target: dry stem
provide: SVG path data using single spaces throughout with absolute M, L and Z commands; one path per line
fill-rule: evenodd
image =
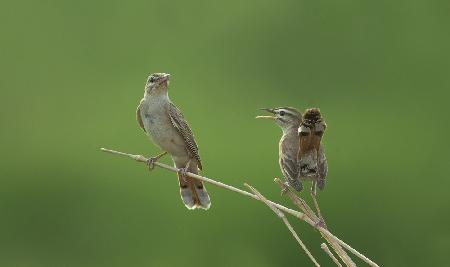
M 325 252 L 333 261 L 338 267 L 342 267 L 342 266 L 338 260 L 332 253 L 326 244 L 327 243 L 323 243 L 322 242 L 321 247 Z
M 245 184 L 254 194 L 258 196 L 258 198 L 270 208 L 284 223 L 305 252 L 314 264 L 319 267 L 320 266 L 316 260 L 312 255 L 293 228 L 286 217 L 283 212 L 282 212 L 268 201 L 265 197 L 254 188 L 251 186 L 247 184 Z
M 356 250 L 335 236 L 329 231 L 318 224 L 317 215 L 312 220 L 309 216 L 302 212 L 293 210 L 274 202 L 267 200 L 267 203 L 286 213 L 290 214 L 295 217 L 299 219 L 304 221 L 320 231 L 322 235 L 330 244 L 336 251 L 336 247 L 332 244 L 336 244 L 338 248 L 340 245 L 364 261 L 371 266 L 378 267 L 378 265 Z M 197 179 L 222 188 L 231 191 L 235 192 L 240 194 L 260 201 L 261 199 L 256 195 L 248 192 L 223 183 L 210 179 L 206 177 L 188 172 L 185 174 L 189 177 Z M 101 151 L 130 158 L 140 162 L 146 163 L 148 160 L 147 158 L 141 155 L 135 155 L 117 151 L 103 148 L 101 148 Z M 159 162 L 155 162 L 154 165 L 159 167 L 177 173 L 178 169 L 165 164 Z M 301 205 L 307 205 L 305 202 Z M 311 210 L 309 207 L 308 205 L 308 209 Z
M 315 226 L 319 231 L 324 239 L 330 244 L 337 254 L 346 265 L 352 267 L 357 266 L 348 255 L 336 241 L 326 232 L 325 233 L 326 227 L 318 227 L 322 221 L 311 209 L 307 203 L 301 198 L 295 194 L 280 180 L 276 178 L 275 181 L 280 187 L 282 191 L 290 198 L 292 202 L 296 205 L 308 215 L 313 217 L 311 219 L 316 222 Z M 316 201 L 315 203 L 317 209 L 319 209 Z

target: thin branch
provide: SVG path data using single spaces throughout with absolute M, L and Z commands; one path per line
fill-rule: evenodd
M 193 173 L 188 172 L 185 174 L 189 177 L 194 178 L 230 191 L 232 191 L 240 194 L 254 199 L 259 200 L 259 198 L 255 195 L 246 191 L 228 185 Z M 102 148 L 101 147 L 101 151 L 130 158 L 140 162 L 147 163 L 148 159 L 141 155 L 136 155 L 130 154 L 108 149 Z M 269 200 L 270 203 L 274 205 L 279 209 L 296 217 L 302 220 L 308 220 L 312 222 L 306 215 L 301 212 L 290 209 L 279 204 L 273 202 Z M 167 170 L 177 173 L 178 169 L 165 164 L 159 162 L 155 162 L 154 165 Z
M 317 214 L 317 215 L 321 221 L 324 225 L 325 229 L 326 228 L 326 224 L 324 219 L 321 213 L 321 212 L 317 199 L 317 188 L 315 181 L 313 184 L 313 190 L 311 191 L 311 195 Z
M 280 210 L 293 216 L 299 219 L 304 221 L 317 229 L 323 234 L 349 251 L 364 261 L 371 266 L 375 267 L 379 267 L 378 265 L 356 250 L 335 236 L 330 232 L 326 229 L 322 227 L 304 213 L 302 212 L 293 210 L 272 201 L 268 200 L 269 203 L 273 205 Z M 188 172 L 185 174 L 189 177 L 197 179 L 222 188 L 231 191 L 235 192 L 248 197 L 252 198 L 256 200 L 260 200 L 257 196 L 253 194 L 248 192 L 202 176 Z M 101 151 L 133 159 L 139 162 L 147 163 L 148 159 L 141 155 L 135 155 L 117 151 L 103 148 L 101 148 Z M 163 163 L 157 162 L 153 164 L 159 167 L 176 173 L 179 170 Z
M 342 267 L 342 266 L 338 260 L 332 253 L 326 244 L 327 243 L 323 243 L 322 242 L 321 247 L 325 252 L 333 261 L 338 267 Z
M 308 204 L 304 200 L 293 193 L 291 192 L 289 187 L 279 179 L 275 177 L 274 182 L 277 183 L 280 187 L 281 191 L 283 195 L 287 195 L 295 205 L 297 205 L 314 223 L 315 227 L 319 226 L 320 219 L 314 212 Z
M 257 195 L 260 200 L 264 203 L 282 220 L 289 230 L 294 237 L 311 260 L 317 267 L 320 267 L 319 263 L 316 260 L 312 255 L 293 228 L 286 217 L 283 212 L 282 212 L 272 204 L 260 193 L 254 188 L 248 184 L 244 184 L 256 195 Z
M 359 252 L 346 243 L 330 233 L 330 232 L 327 233 L 340 245 L 365 262 L 370 266 L 374 267 L 378 267 L 380 266 L 368 258 L 364 255 Z M 326 232 L 325 230 L 324 232 Z
M 315 222 L 314 227 L 318 229 L 322 236 L 332 247 L 336 253 L 342 260 L 347 266 L 352 267 L 357 266 L 348 255 L 342 248 L 337 241 L 332 238 L 327 232 L 325 232 L 326 228 L 323 227 L 321 219 L 314 213 L 306 202 L 301 198 L 295 194 L 279 179 L 275 177 L 275 181 L 280 187 L 281 191 L 291 199 L 291 201 L 307 214 L 312 217 L 311 219 Z

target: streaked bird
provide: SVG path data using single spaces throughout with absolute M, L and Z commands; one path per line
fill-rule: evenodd
M 189 209 L 197 209 L 195 208 L 209 209 L 211 204 L 209 196 L 202 182 L 186 176 L 186 172 L 197 174 L 202 170 L 202 163 L 199 154 L 198 147 L 191 129 L 179 109 L 170 100 L 168 94 L 168 88 L 170 75 L 163 73 L 153 73 L 148 78 L 145 87 L 144 97 L 137 108 L 136 115 L 137 121 L 139 125 L 155 144 L 164 152 L 158 156 L 150 158 L 148 163 L 149 169 L 153 168 L 155 162 L 167 153 L 170 155 L 175 165 L 179 170 L 178 175 L 179 180 L 180 194 L 185 206 Z
M 300 177 L 298 160 L 297 159 L 299 153 L 300 141 L 298 132 L 301 122 L 301 114 L 295 108 L 289 107 L 281 107 L 277 108 L 266 108 L 260 109 L 273 114 L 268 116 L 257 116 L 256 118 L 273 120 L 277 124 L 279 125 L 283 133 L 279 143 L 279 164 L 282 173 L 289 185 L 297 191 L 301 191 L 303 187 Z
M 325 186 L 325 180 L 327 173 L 327 163 L 322 143 L 321 142 L 326 126 L 319 109 L 315 108 L 307 109 L 303 116 L 295 108 L 287 107 L 271 108 L 261 109 L 274 114 L 270 116 L 259 116 L 255 117 L 274 120 L 281 128 L 283 132 L 279 145 L 279 163 L 281 170 L 289 185 L 299 192 L 303 189 L 303 182 L 307 180 L 312 180 L 311 195 L 318 214 L 319 221 L 317 224 L 327 228 L 321 213 L 317 200 L 317 196 L 316 187 L 322 190 Z

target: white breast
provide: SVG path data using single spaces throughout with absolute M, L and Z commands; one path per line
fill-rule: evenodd
M 168 152 L 174 157 L 182 157 L 187 156 L 184 140 L 172 123 L 167 112 L 168 99 L 157 97 L 159 98 L 146 98 L 141 105 L 140 111 L 145 130 L 153 142 L 163 150 Z

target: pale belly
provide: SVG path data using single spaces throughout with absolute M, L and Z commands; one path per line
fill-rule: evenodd
M 302 179 L 306 179 L 315 180 L 317 177 L 318 164 L 317 159 L 317 154 L 315 150 L 311 151 L 305 155 L 303 155 L 302 159 L 299 160 L 299 163 L 300 171 Z
M 186 148 L 185 143 L 182 137 L 179 133 L 174 127 L 169 119 L 166 114 L 153 114 L 145 111 L 141 111 L 141 115 L 144 126 L 146 131 L 152 142 L 161 148 L 161 150 L 166 151 L 171 155 L 175 163 L 183 163 L 188 161 L 188 154 Z

